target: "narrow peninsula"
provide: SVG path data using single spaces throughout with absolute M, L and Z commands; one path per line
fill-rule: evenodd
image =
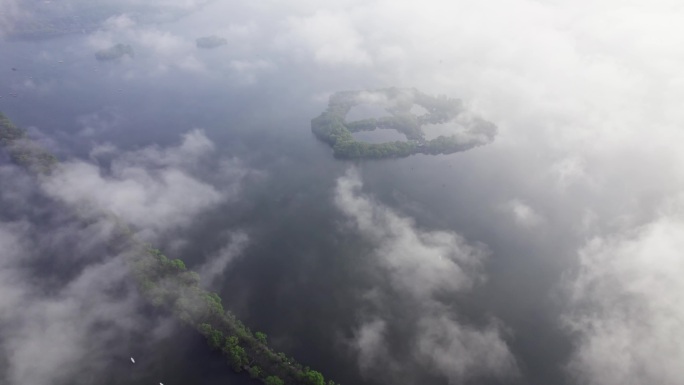
M 231 313 L 223 308 L 222 301 L 218 294 L 202 289 L 199 284 L 200 278 L 196 272 L 188 270 L 181 259 L 168 259 L 161 251 L 139 241 L 132 230 L 117 218 L 109 215 L 117 230 L 117 237 L 121 244 L 127 244 L 131 251 L 127 261 L 142 296 L 154 306 L 169 312 L 186 325 L 192 328 L 205 337 L 210 347 L 221 352 L 234 371 L 248 374 L 251 378 L 267 385 L 340 385 L 331 380 L 326 381 L 322 373 L 303 365 L 282 352 L 278 352 L 269 345 L 266 334 L 261 332 L 253 332 Z M 60 166 L 57 159 L 37 143 L 28 138 L 25 130 L 16 127 L 5 115 L 0 112 L 0 147 L 4 147 L 14 162 L 40 177 L 46 176 Z

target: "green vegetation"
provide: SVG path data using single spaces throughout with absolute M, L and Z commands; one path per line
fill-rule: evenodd
M 38 144 L 28 138 L 24 129 L 17 128 L 5 115 L 0 112 L 0 145 L 6 148 L 12 161 L 36 174 L 48 174 L 52 172 L 57 163 L 57 159 L 50 153 L 45 150 Z
M 325 382 L 323 375 L 319 372 L 312 370 L 310 370 L 305 373 L 305 382 L 311 385 L 326 385 Z
M 284 385 L 284 381 L 278 377 L 276 376 L 267 376 L 264 382 L 267 385 Z
M 100 50 L 95 53 L 96 59 L 100 61 L 110 61 L 122 58 L 123 56 L 127 55 L 132 58 L 134 55 L 133 49 L 130 45 L 126 45 L 119 43 L 107 49 Z
M 237 372 L 245 371 L 253 378 L 267 385 L 325 385 L 324 378 L 321 373 L 303 366 L 283 353 L 274 351 L 267 343 L 266 333 L 258 332 L 254 333 L 232 314 L 224 309 L 219 295 L 205 290 L 199 287 L 200 278 L 198 274 L 187 269 L 185 263 L 179 259 L 169 259 L 160 251 L 137 241 L 132 231 L 115 217 L 110 217 L 117 225 L 121 239 L 132 244 L 133 252 L 129 260 L 131 271 L 143 296 L 154 306 L 170 311 L 177 318 L 203 335 L 211 348 L 221 352 L 233 369 Z M 38 174 L 46 174 L 51 172 L 58 166 L 56 158 L 26 137 L 25 131 L 15 126 L 0 112 L 0 145 L 6 148 L 14 161 Z M 326 385 L 337 385 L 331 379 Z
M 226 39 L 218 36 L 213 35 L 211 36 L 201 37 L 196 39 L 196 46 L 199 48 L 204 48 L 209 49 L 214 48 L 225 45 L 229 42 Z
M 265 333 L 261 332 L 255 332 L 255 337 L 262 343 L 266 344 L 267 342 L 267 337 Z
M 142 293 L 155 306 L 170 310 L 178 318 L 205 336 L 209 345 L 223 354 L 235 372 L 245 371 L 253 378 L 268 384 L 326 385 L 323 375 L 319 372 L 304 367 L 284 354 L 274 351 L 267 343 L 267 335 L 261 332 L 253 332 L 222 306 L 221 299 L 217 294 L 206 291 L 199 287 L 199 278 L 197 274 L 186 269 L 185 265 L 179 259 L 169 259 L 158 250 L 150 247 L 142 250 L 133 260 L 133 271 Z
M 312 131 L 317 138 L 331 146 L 335 157 L 347 159 L 374 159 L 406 157 L 415 154 L 449 154 L 466 150 L 490 142 L 496 134 L 496 126 L 479 118 L 475 119 L 470 131 L 478 135 L 474 140 L 466 141 L 455 136 L 441 136 L 429 141 L 425 140 L 421 126 L 425 124 L 438 124 L 452 121 L 464 110 L 460 100 L 443 96 L 431 97 L 415 89 L 388 88 L 370 91 L 344 91 L 333 94 L 330 98 L 327 110 L 311 121 Z M 348 122 L 345 119 L 352 107 L 364 102 L 364 94 L 380 96 L 394 104 L 386 109 L 392 116 Z M 371 131 L 376 129 L 393 129 L 403 134 L 408 141 L 397 141 L 375 144 L 358 141 L 353 137 L 352 132 Z M 409 111 L 414 104 L 424 107 L 428 112 L 417 117 Z

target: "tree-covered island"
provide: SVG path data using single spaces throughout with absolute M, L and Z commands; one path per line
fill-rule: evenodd
M 117 227 L 117 243 L 128 245 L 128 264 L 137 285 L 144 298 L 154 306 L 169 312 L 182 322 L 204 336 L 211 348 L 218 350 L 225 356 L 228 363 L 234 371 L 245 373 L 255 380 L 268 385 L 339 385 L 331 380 L 326 381 L 322 373 L 301 364 L 284 353 L 275 351 L 268 343 L 266 333 L 253 332 L 231 313 L 223 308 L 221 297 L 199 287 L 200 278 L 198 274 L 187 269 L 184 262 L 179 259 L 169 259 L 158 250 L 137 240 L 133 231 L 114 216 L 108 215 Z M 27 137 L 26 131 L 16 126 L 0 111 L 0 147 L 5 148 L 14 162 L 40 177 L 46 176 L 60 167 L 57 159 L 37 143 Z
M 119 59 L 126 55 L 133 58 L 134 54 L 132 47 L 129 45 L 118 43 L 109 48 L 97 51 L 95 54 L 96 59 L 100 61 L 110 61 Z
M 466 111 L 460 100 L 443 96 L 433 97 L 414 89 L 387 88 L 368 91 L 344 91 L 335 93 L 330 97 L 328 107 L 322 114 L 312 120 L 311 124 L 313 134 L 320 140 L 332 147 L 335 157 L 346 159 L 373 159 L 406 157 L 415 154 L 449 154 L 466 150 L 489 143 L 494 139 L 497 130 L 495 125 L 478 117 L 471 117 L 467 128 L 468 136 L 441 136 L 427 141 L 421 127 L 426 124 L 438 124 L 450 122 Z M 346 121 L 346 116 L 354 106 L 364 103 L 371 103 L 378 98 L 390 103 L 386 109 L 390 116 L 360 120 L 351 122 Z M 353 137 L 352 132 L 371 131 L 376 129 L 393 129 L 403 134 L 407 140 L 382 143 L 369 143 L 357 140 Z M 417 117 L 410 110 L 415 104 L 422 107 L 428 112 Z

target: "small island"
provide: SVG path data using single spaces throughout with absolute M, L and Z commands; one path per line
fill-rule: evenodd
M 119 59 L 126 55 L 130 57 L 134 56 L 133 50 L 131 46 L 119 43 L 107 49 L 100 50 L 95 53 L 96 59 L 100 61 L 110 61 Z
M 199 48 L 210 49 L 219 47 L 227 44 L 228 43 L 227 39 L 214 35 L 202 37 L 196 39 L 196 46 Z
M 449 98 L 445 96 L 433 97 L 414 89 L 387 88 L 368 91 L 344 91 L 333 94 L 329 99 L 328 109 L 311 121 L 312 132 L 320 140 L 332 147 L 335 157 L 345 159 L 374 159 L 407 157 L 416 154 L 449 154 L 463 151 L 489 143 L 494 139 L 497 129 L 494 124 L 478 117 L 471 116 L 468 120 L 467 135 L 440 136 L 426 141 L 422 126 L 426 124 L 439 124 L 453 121 L 466 111 L 459 99 Z M 372 103 L 373 100 L 385 100 L 388 106 L 385 110 L 391 115 L 380 118 L 373 118 L 350 122 L 346 122 L 346 116 L 354 106 L 364 103 Z M 404 135 L 407 140 L 382 143 L 369 143 L 357 140 L 353 137 L 352 132 L 372 131 L 377 129 L 393 129 Z M 415 105 L 423 107 L 428 113 L 417 116 L 412 113 L 411 108 Z

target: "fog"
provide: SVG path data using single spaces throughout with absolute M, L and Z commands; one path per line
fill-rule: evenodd
M 11 385 L 85 383 L 106 378 L 112 383 L 249 383 L 247 376 L 235 375 L 193 332 L 145 304 L 128 273 L 126 241 L 117 238 L 113 226 L 124 223 L 140 238 L 201 273 L 202 285 L 221 294 L 225 305 L 254 330 L 264 330 L 274 346 L 342 384 L 614 384 L 679 384 L 683 375 L 684 318 L 678 309 L 684 265 L 678 246 L 683 235 L 682 111 L 678 103 L 684 95 L 680 65 L 684 60 L 683 11 L 677 2 L 487 0 L 480 2 L 337 1 L 325 5 L 309 1 L 234 3 L 207 1 L 86 1 L 33 2 L 0 0 L 0 110 L 61 160 L 59 171 L 38 179 L 0 156 L 0 381 Z M 388 87 L 414 87 L 425 93 L 461 99 L 466 110 L 498 126 L 492 143 L 451 155 L 421 155 L 382 161 L 341 161 L 311 134 L 310 120 L 326 109 L 329 95 L 342 90 L 373 90 Z M 135 54 L 111 61 L 96 61 L 94 53 L 119 43 L 131 45 Z M 355 119 L 383 116 L 386 101 L 369 100 L 349 114 Z M 227 45 L 199 50 L 195 39 L 212 35 L 225 38 Z M 424 127 L 427 136 L 457 131 L 468 115 L 448 126 Z M 26 35 L 33 25 L 61 25 L 66 33 Z M 375 131 L 354 136 L 372 142 L 395 140 L 399 135 Z M 149 356 L 131 371 L 129 357 L 140 352 Z

